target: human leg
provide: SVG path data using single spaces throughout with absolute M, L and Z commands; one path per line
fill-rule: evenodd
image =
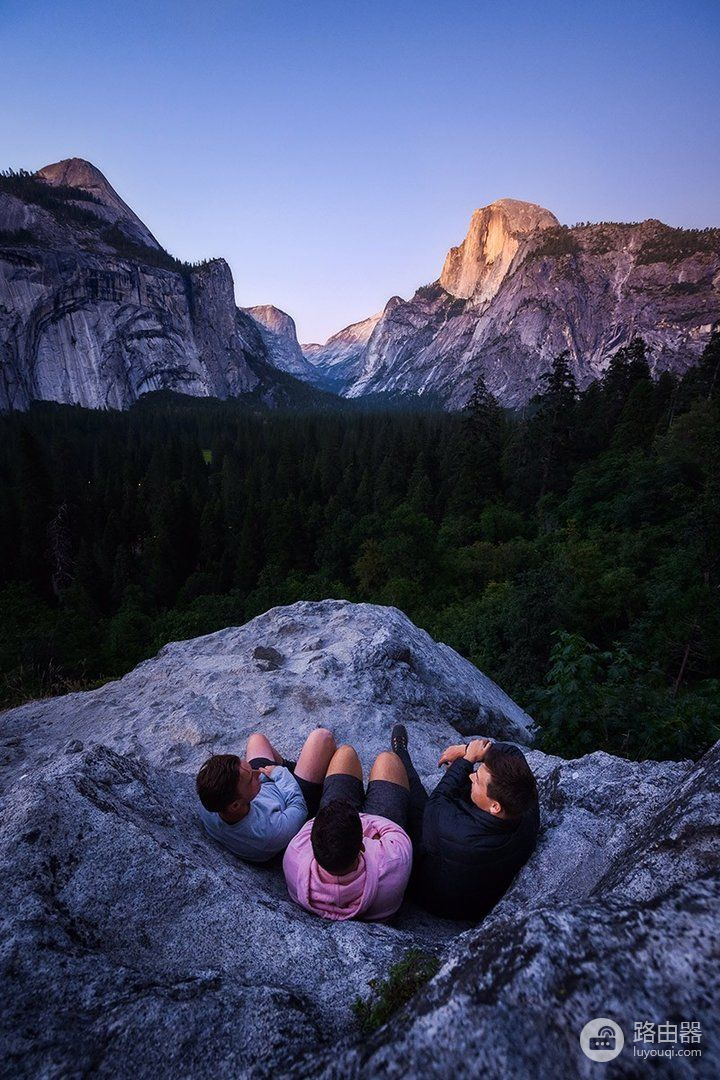
M 278 764 L 282 764 L 283 760 L 282 756 L 275 750 L 267 736 L 261 733 L 255 732 L 249 736 L 246 750 L 245 759 L 249 762 L 256 758 L 264 758 L 269 760 Z
M 316 816 L 322 794 L 322 786 L 330 763 L 337 748 L 332 732 L 325 728 L 316 728 L 307 738 L 300 753 L 294 771 L 295 778 L 302 790 L 310 817 Z
M 400 785 L 409 791 L 409 781 L 405 767 L 397 754 L 391 751 L 383 751 L 376 758 L 370 773 L 369 781 L 378 780 L 388 781 Z
M 388 818 L 403 828 L 407 827 L 409 805 L 410 799 L 408 778 L 404 765 L 396 753 L 385 751 L 378 755 L 371 769 L 364 809 L 366 813 Z
M 362 811 L 365 797 L 365 792 L 362 777 L 362 766 L 358 756 L 353 747 L 347 744 L 343 744 L 334 753 L 328 766 L 323 786 L 321 806 L 335 799 L 342 798 L 349 802 L 358 812 Z
M 322 783 L 337 750 L 337 746 L 332 732 L 325 728 L 316 728 L 307 738 L 298 757 L 295 771 L 295 775 L 314 783 Z

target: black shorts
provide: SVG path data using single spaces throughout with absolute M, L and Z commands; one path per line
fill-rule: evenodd
M 323 784 L 309 781 L 295 774 L 296 763 L 291 761 L 284 761 L 283 765 L 291 772 L 303 795 L 310 819 L 315 816 L 319 807 L 323 790 Z M 265 757 L 256 757 L 247 762 L 254 769 L 269 765 L 278 765 L 279 763 Z
M 322 789 L 321 806 L 335 799 L 344 799 L 359 812 L 384 817 L 394 822 L 402 828 L 407 830 L 410 795 L 406 788 L 391 781 L 378 779 L 369 781 L 366 792 L 363 782 L 353 775 L 338 773 L 326 777 Z

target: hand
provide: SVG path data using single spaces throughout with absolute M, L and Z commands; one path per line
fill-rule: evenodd
M 448 747 L 442 754 L 438 762 L 438 767 L 442 765 L 450 765 L 456 760 L 460 758 L 465 754 L 466 748 L 465 744 L 458 744 Z
M 276 765 L 268 765 L 259 767 L 258 771 L 268 777 L 271 777 L 273 772 L 278 766 Z
M 492 745 L 492 741 L 488 739 L 478 739 L 470 742 L 467 747 L 464 754 L 465 759 L 472 763 L 481 762 Z

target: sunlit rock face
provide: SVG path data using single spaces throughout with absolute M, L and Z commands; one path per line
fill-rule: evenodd
M 90 692 L 33 702 L 3 714 L 0 779 L 2 834 L 0 1042 L 12 1076 L 211 1077 L 478 1076 L 479 1070 L 520 1080 L 548 1071 L 554 1076 L 593 1076 L 577 1039 L 586 1020 L 606 1014 L 620 1023 L 631 1041 L 634 1020 L 692 1020 L 713 1038 L 717 992 L 719 747 L 699 762 L 630 762 L 599 752 L 571 762 L 525 748 L 540 789 L 541 829 L 537 850 L 493 913 L 478 927 L 433 919 L 408 901 L 390 923 L 324 922 L 289 901 L 279 861 L 264 867 L 245 864 L 207 838 L 199 822 L 193 781 L 199 765 L 212 753 L 241 752 L 251 731 L 264 730 L 279 750 L 294 757 L 312 728 L 323 724 L 357 747 L 366 772 L 397 720 L 407 724 L 412 754 L 428 791 L 439 781 L 437 760 L 444 747 L 474 733 L 529 742 L 533 721 L 499 687 L 447 646 L 434 641 L 396 609 L 330 600 L 274 608 L 243 626 L 167 646 L 122 679 Z M 360 1036 L 350 1004 L 412 946 L 438 954 L 442 966 L 433 981 L 372 1039 Z M 692 1061 L 692 1076 L 714 1075 L 715 1060 Z M 612 1075 L 638 1075 L 631 1055 Z M 272 665 L 259 658 L 274 649 Z
M 332 388 L 350 398 L 376 394 L 425 396 L 452 409 L 465 404 L 479 375 L 504 405 L 522 406 L 539 388 L 556 355 L 567 350 L 578 384 L 583 388 L 603 373 L 613 352 L 639 334 L 648 344 L 651 370 L 682 373 L 696 361 L 720 320 L 720 229 L 682 231 L 652 220 L 632 225 L 608 223 L 563 228 L 549 211 L 530 203 L 503 199 L 474 212 L 464 243 L 449 252 L 439 280 L 418 290 L 410 300 L 389 304 L 366 341 L 342 356 L 333 345 L 347 330 L 305 355 L 324 373 L 332 369 Z
M 560 225 L 553 214 L 537 205 L 512 199 L 501 199 L 473 213 L 467 236 L 460 246 L 451 249 L 446 258 L 439 281 L 443 289 L 452 296 L 465 299 L 473 298 L 479 305 L 489 302 L 496 294 L 516 259 L 519 264 L 525 252 L 524 247 L 531 236 L 538 230 Z
M 47 206 L 0 191 L 0 410 L 25 409 L 34 400 L 76 404 L 93 408 L 125 408 L 149 390 L 170 390 L 194 396 L 226 398 L 252 394 L 272 402 L 293 394 L 292 380 L 278 374 L 257 321 L 236 307 L 231 270 L 222 258 L 192 267 L 178 263 L 161 250 L 156 240 L 95 167 L 78 159 L 70 159 L 42 169 L 36 176 L 58 193 L 59 205 Z M 93 197 L 72 199 L 73 190 Z
M 63 186 L 78 189 L 91 195 L 97 202 L 82 201 L 78 205 L 91 211 L 109 222 L 120 224 L 128 236 L 143 245 L 159 249 L 160 245 L 141 220 L 115 191 L 101 171 L 87 161 L 79 158 L 71 158 L 46 166 L 36 174 L 53 187 Z

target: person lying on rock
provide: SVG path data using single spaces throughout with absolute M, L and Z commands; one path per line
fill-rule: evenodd
M 363 783 L 361 762 L 352 746 L 343 745 L 336 751 L 328 768 L 319 809 L 314 820 L 307 822 L 290 843 L 283 859 L 283 868 L 289 893 L 294 902 L 325 919 L 340 920 L 359 918 L 366 920 L 383 920 L 394 914 L 400 906 L 410 876 L 412 861 L 412 844 L 406 829 L 409 804 L 409 783 L 405 768 L 396 754 L 389 752 L 379 754 L 372 767 L 366 793 Z
M 413 897 L 434 915 L 451 918 L 479 921 L 495 906 L 535 848 L 539 826 L 539 811 L 536 781 L 521 749 L 511 744 L 481 739 L 448 747 L 438 761 L 448 769 L 429 797 L 409 756 L 407 731 L 401 723 L 393 728 L 391 745 L 404 764 L 409 779 L 411 804 L 409 826 L 414 846 L 414 864 L 411 890 Z
M 308 818 L 316 813 L 323 790 L 322 782 L 337 746 L 331 731 L 318 727 L 307 738 L 296 763 L 284 760 L 264 734 L 254 733 L 249 737 L 245 757 L 229 754 L 215 755 L 203 764 L 195 781 L 201 805 L 200 817 L 208 834 L 236 854 L 249 861 L 264 862 L 282 851 Z

